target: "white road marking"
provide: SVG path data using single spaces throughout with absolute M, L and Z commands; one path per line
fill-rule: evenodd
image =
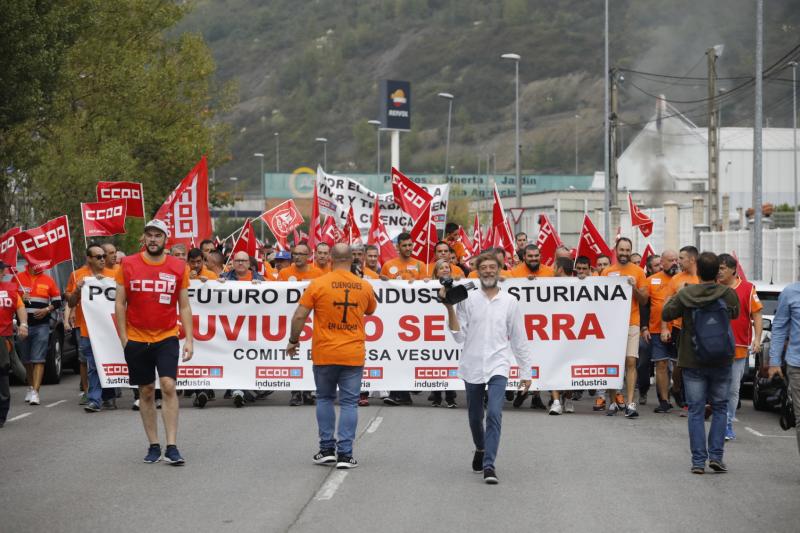
M 346 477 L 348 472 L 344 470 L 337 470 L 331 474 L 329 478 L 318 491 L 314 499 L 320 501 L 330 500 L 334 495 Z
M 366 431 L 369 433 L 373 433 L 377 430 L 381 423 L 383 419 L 383 417 L 375 417 L 372 421 L 368 427 Z
M 758 437 L 767 438 L 790 438 L 794 439 L 797 437 L 794 435 L 766 435 L 761 433 L 750 427 L 745 427 L 746 431 L 747 431 L 754 435 Z
M 68 401 L 66 400 L 62 400 L 46 405 L 47 408 L 50 408 L 60 404 L 65 403 Z
M 31 412 L 26 412 L 9 419 L 8 418 L 8 422 L 12 422 L 26 417 L 31 415 L 33 413 Z

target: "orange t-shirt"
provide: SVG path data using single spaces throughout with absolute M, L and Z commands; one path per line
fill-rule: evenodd
M 346 270 L 335 270 L 311 281 L 299 301 L 299 305 L 313 310 L 312 358 L 315 365 L 328 365 L 363 366 L 365 357 L 365 342 L 364 315 L 374 312 L 378 304 L 370 283 Z
M 312 264 L 307 265 L 306 271 L 302 272 L 297 269 L 296 265 L 293 264 L 281 270 L 278 274 L 278 280 L 283 281 L 300 281 L 314 279 L 320 277 L 324 274 L 323 271 Z
M 78 282 L 87 277 L 95 277 L 88 265 L 85 265 L 72 273 L 70 277 L 66 290 L 67 293 L 72 293 L 76 291 Z M 88 330 L 82 310 L 81 302 L 78 302 L 75 309 L 75 327 L 80 328 L 80 333 L 82 337 L 88 337 Z M 115 278 L 116 273 L 113 269 L 104 268 L 100 274 L 104 277 Z
M 161 312 L 158 308 L 162 305 L 151 302 L 142 302 L 141 309 L 132 309 L 130 305 L 130 300 L 129 298 L 126 316 L 126 325 L 128 340 L 150 343 L 158 342 L 167 338 L 178 335 L 179 329 L 177 325 L 164 329 L 151 329 L 139 327 L 131 324 L 131 313 L 137 313 L 149 315 L 148 308 Z M 115 276 L 116 283 L 124 287 L 126 291 L 126 295 L 129 294 L 129 288 L 125 278 L 125 269 L 121 268 L 116 271 Z M 184 271 L 178 289 L 175 293 L 177 295 L 181 289 L 188 289 L 190 280 L 189 275 L 189 266 L 184 264 Z M 163 254 L 161 262 L 150 262 L 142 251 L 140 255 L 144 264 L 150 266 L 163 266 L 170 257 Z M 176 318 L 178 312 L 177 308 L 178 304 L 176 297 L 175 301 L 171 301 L 169 305 L 174 307 L 174 311 Z M 176 259 L 178 262 L 183 260 Z
M 452 241 L 446 241 L 450 247 L 452 247 L 455 252 L 456 256 L 459 262 L 463 258 L 466 253 L 466 248 L 464 244 L 459 240 Z
M 384 264 L 381 270 L 381 274 L 391 279 L 417 280 L 424 278 L 425 267 L 425 263 L 410 257 L 407 261 L 400 257 L 397 257 Z
M 464 278 L 465 276 L 464 272 L 458 265 L 450 264 L 451 273 L 451 277 L 457 279 Z M 436 261 L 427 265 L 424 273 L 424 277 L 432 278 Z
M 532 272 L 526 263 L 522 262 L 511 269 L 511 278 L 523 278 L 527 279 L 529 276 L 542 277 L 554 277 L 554 269 L 544 264 L 540 264 L 537 272 Z
M 319 269 L 324 273 L 328 273 L 332 271 L 332 263 L 329 261 L 325 266 L 321 266 L 317 263 L 315 261 L 314 266 Z
M 647 278 L 649 287 L 650 307 L 650 317 L 648 327 L 650 334 L 660 334 L 661 330 L 661 318 L 663 307 L 669 296 L 669 287 L 672 277 L 662 271 Z
M 217 280 L 219 279 L 219 275 L 205 267 L 203 267 L 198 275 L 198 278 L 203 277 L 209 280 Z
M 367 279 L 380 279 L 380 275 L 378 273 L 367 267 L 364 267 L 363 272 L 363 277 Z
M 679 272 L 671 279 L 669 286 L 669 292 L 666 298 L 667 300 L 681 289 L 684 284 L 699 284 L 700 280 L 698 276 L 689 274 L 685 272 Z M 682 328 L 682 318 L 674 319 L 670 324 L 670 328 L 674 327 L 679 329 Z
M 761 311 L 763 309 L 763 305 L 758 296 L 754 285 L 753 285 L 750 298 L 750 310 L 751 314 Z M 743 359 L 748 357 L 749 346 L 745 346 L 735 345 L 735 359 Z M 732 291 L 737 289 L 743 280 L 737 278 L 736 283 L 731 287 Z
M 513 278 L 512 271 L 508 270 L 500 270 L 499 273 L 500 278 L 505 279 Z M 471 271 L 467 278 L 474 279 L 480 278 L 479 277 L 477 269 Z
M 616 263 L 605 269 L 602 274 L 604 276 L 629 276 L 635 278 L 635 287 L 639 290 L 648 286 L 647 279 L 643 270 L 638 266 L 632 263 L 628 262 L 624 266 Z M 639 304 L 636 296 L 632 293 L 631 299 L 632 303 L 631 306 L 629 326 L 640 326 Z

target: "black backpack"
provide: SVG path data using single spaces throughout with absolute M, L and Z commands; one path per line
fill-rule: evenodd
M 733 356 L 735 349 L 735 342 L 727 305 L 723 298 L 721 298 L 703 307 L 692 309 L 693 332 L 691 340 L 696 359 L 700 364 L 713 364 L 720 363 Z

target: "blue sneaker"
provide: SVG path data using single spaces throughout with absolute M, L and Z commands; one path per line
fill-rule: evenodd
M 161 452 L 161 448 L 159 444 L 151 444 L 148 449 L 148 452 L 144 459 L 144 462 L 150 464 L 156 463 L 160 461 L 162 456 Z
M 728 424 L 726 428 L 725 437 L 725 441 L 731 441 L 736 439 L 736 435 L 733 429 L 732 424 Z
M 185 460 L 183 459 L 175 445 L 168 445 L 164 457 L 165 463 L 175 466 L 181 466 L 185 464 Z

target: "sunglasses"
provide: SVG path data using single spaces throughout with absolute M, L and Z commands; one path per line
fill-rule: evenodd
M 90 257 L 97 260 L 105 259 L 106 258 L 106 254 L 104 254 L 100 255 L 88 256 Z

